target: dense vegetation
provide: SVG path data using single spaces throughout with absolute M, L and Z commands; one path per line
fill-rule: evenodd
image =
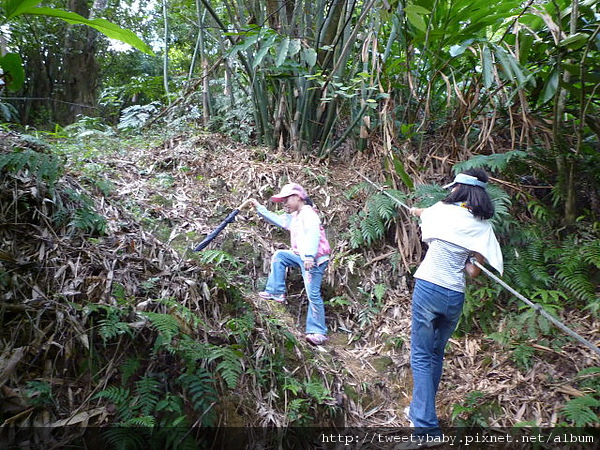
M 0 112 L 4 131 L 0 159 L 3 182 L 0 261 L 1 313 L 6 326 L 2 336 L 3 389 L 18 399 L 24 409 L 6 409 L 1 420 L 12 420 L 28 408 L 50 412 L 55 420 L 71 417 L 76 406 L 86 405 L 89 415 L 80 421 L 134 425 L 215 425 L 220 419 L 235 422 L 226 410 L 238 389 L 262 399 L 253 424 L 299 425 L 339 420 L 335 373 L 306 363 L 302 378 L 287 370 L 299 343 L 279 322 L 242 303 L 246 289 L 265 273 L 268 245 L 225 248 L 190 257 L 185 248 L 249 191 L 266 196 L 289 176 L 309 185 L 323 209 L 339 212 L 328 219 L 337 245 L 330 278 L 330 305 L 341 329 L 349 316 L 361 326 L 351 340 L 356 346 L 381 335 L 369 330 L 380 325 L 422 254 L 417 228 L 389 197 L 354 175 L 357 168 L 405 203 L 428 205 L 443 195 L 440 186 L 456 171 L 473 166 L 485 167 L 492 175 L 496 230 L 501 239 L 506 262 L 505 280 L 519 291 L 596 342 L 600 310 L 600 75 L 600 12 L 596 1 L 373 0 L 140 2 L 58 1 L 41 4 L 34 0 L 6 0 L 0 13 Z M 559 355 L 569 339 L 489 279 L 472 285 L 457 335 L 477 334 L 507 352 L 511 365 L 528 375 L 545 355 Z M 503 425 L 597 425 L 600 400 L 597 360 L 574 351 L 566 372 L 552 375 L 573 387 L 551 418 L 520 412 Z M 475 389 L 461 405 L 449 406 L 454 424 L 495 423 L 503 415 L 494 396 Z M 59 373 L 25 356 L 37 345 L 47 362 L 80 351 L 80 357 L 59 366 L 71 379 L 89 382 L 75 394 L 48 382 Z M 109 174 L 128 192 L 135 192 L 127 171 L 146 177 L 156 191 L 143 199 L 118 195 Z M 186 195 L 197 200 L 223 198 L 212 211 L 187 209 L 178 216 Z M 193 141 L 208 131 L 227 145 L 210 144 L 209 138 L 182 150 L 175 142 Z M 44 326 L 69 340 L 60 351 L 53 349 Z M 116 170 L 123 160 L 139 152 L 147 156 L 135 159 L 135 170 Z M 358 407 L 347 420 L 353 425 L 369 423 Z M 387 337 L 383 342 L 390 349 L 402 349 L 402 336 Z M 125 49 L 106 39 L 99 31 L 143 50 Z M 48 302 L 43 312 L 28 303 L 42 296 Z M 114 404 L 110 414 L 89 405 Z M 257 348 L 258 328 L 269 337 Z M 129 261 L 144 267 L 126 275 Z M 125 30 L 133 30 L 151 49 Z M 257 408 L 241 401 L 243 411 Z M 205 215 L 202 227 L 193 220 Z M 57 11 L 78 12 L 78 18 Z M 358 404 L 359 388 L 351 400 Z

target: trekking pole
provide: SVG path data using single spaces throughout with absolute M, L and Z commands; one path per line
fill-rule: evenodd
M 478 267 L 489 277 L 501 285 L 511 293 L 531 307 L 560 329 L 595 352 L 597 356 L 600 356 L 600 349 L 590 342 L 569 328 L 549 314 L 541 305 L 534 303 L 515 290 L 495 275 L 481 264 L 474 258 L 470 258 L 470 262 Z
M 359 172 L 357 170 L 356 173 L 360 176 L 372 186 L 377 190 L 385 195 L 394 201 L 401 206 L 410 211 L 410 207 L 401 201 L 390 194 L 383 188 L 379 186 L 370 180 L 365 176 Z

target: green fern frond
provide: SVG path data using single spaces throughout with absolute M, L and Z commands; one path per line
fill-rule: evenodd
M 119 316 L 115 315 L 109 315 L 108 317 L 99 321 L 98 324 L 99 324 L 98 333 L 103 340 L 105 342 L 118 336 L 125 334 L 133 334 L 128 322 L 122 322 Z
M 107 225 L 106 218 L 95 211 L 95 206 L 93 200 L 88 196 L 73 189 L 63 189 L 69 201 L 62 204 L 57 202 L 57 208 L 53 216 L 53 221 L 59 226 L 67 224 L 72 227 L 91 234 L 104 235 L 107 229 Z
M 158 331 L 166 342 L 170 342 L 172 338 L 180 333 L 180 323 L 177 318 L 169 314 L 165 314 L 152 312 L 143 312 L 142 315 L 148 318 L 152 324 Z
M 118 408 L 122 406 L 127 405 L 128 406 L 131 400 L 130 394 L 130 390 L 126 388 L 122 387 L 113 386 L 109 386 L 108 388 L 95 394 L 93 398 L 102 398 L 107 400 L 115 404 Z
M 499 172 L 503 171 L 508 167 L 510 163 L 514 163 L 514 159 L 526 158 L 530 156 L 527 152 L 519 150 L 514 150 L 503 153 L 496 153 L 488 155 L 477 155 L 470 158 L 469 160 L 455 164 L 453 170 L 456 174 L 472 168 L 484 168 L 494 172 Z
M 136 383 L 136 389 L 135 393 L 138 398 L 136 409 L 140 410 L 142 414 L 147 416 L 151 414 L 160 400 L 159 394 L 161 393 L 162 389 L 161 383 L 157 380 L 149 376 L 145 376 Z
M 125 385 L 132 376 L 141 366 L 140 360 L 137 358 L 127 358 L 121 366 L 121 375 L 122 383 Z
M 600 401 L 589 395 L 587 395 L 582 397 L 576 398 L 569 401 L 560 409 L 566 419 L 575 427 L 594 426 L 598 426 L 599 422 L 598 415 L 598 411 L 600 407 Z
M 214 379 L 212 374 L 203 368 L 199 368 L 193 372 L 183 374 L 177 378 L 177 382 L 182 388 L 186 394 L 185 399 L 190 403 L 193 410 L 202 415 L 202 425 L 210 426 L 215 417 L 214 411 L 209 409 L 219 396 L 216 388 Z
M 198 341 L 192 338 L 187 335 L 183 334 L 176 344 L 176 346 L 170 350 L 175 353 L 184 360 L 188 368 L 191 369 L 196 368 L 198 361 L 207 359 L 211 353 L 212 347 L 210 344 Z
M 63 164 L 58 156 L 47 153 L 38 152 L 30 149 L 18 150 L 12 153 L 0 154 L 0 171 L 6 169 L 15 173 L 23 170 L 27 170 L 38 179 L 48 182 L 50 186 L 54 185 L 61 174 L 63 169 Z
M 381 238 L 384 234 L 386 229 L 384 224 L 381 218 L 377 215 L 370 213 L 361 224 L 361 230 L 363 239 L 366 244 L 371 244 Z
M 149 415 L 145 415 L 147 416 L 136 417 L 129 420 L 127 424 L 128 426 L 139 427 L 146 427 L 151 428 L 155 426 L 156 421 L 154 417 Z
M 127 426 L 111 428 L 103 432 L 102 435 L 106 442 L 108 448 L 116 450 L 134 450 L 147 448 L 147 445 L 150 432 L 142 428 L 135 428 Z
M 314 399 L 318 403 L 323 403 L 328 400 L 331 400 L 332 398 L 329 391 L 325 385 L 321 381 L 315 380 L 307 380 L 304 385 L 304 389 L 306 394 L 310 397 Z
M 217 266 L 221 266 L 227 263 L 232 267 L 239 267 L 240 263 L 237 259 L 228 253 L 221 250 L 216 249 L 214 250 L 205 250 L 201 252 L 197 252 L 196 254 L 201 264 Z
M 440 201 L 448 195 L 448 191 L 441 186 L 434 184 L 422 184 L 416 186 L 412 197 L 416 199 L 416 206 L 423 207 L 428 207 Z
M 164 441 L 164 449 L 183 450 L 197 450 L 200 448 L 209 448 L 208 444 L 203 446 L 198 443 L 190 433 L 189 428 L 181 425 L 174 425 L 167 428 L 163 428 L 158 430 L 160 434 L 159 440 Z
M 217 371 L 225 381 L 227 385 L 230 389 L 234 389 L 237 385 L 240 376 L 243 372 L 242 362 L 244 356 L 240 351 L 230 347 L 218 347 L 214 346 L 211 354 L 208 359 L 209 363 L 218 359 L 222 360 L 218 364 L 216 368 Z

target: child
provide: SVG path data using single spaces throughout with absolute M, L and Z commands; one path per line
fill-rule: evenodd
M 313 207 L 313 203 L 302 186 L 296 183 L 290 183 L 283 186 L 280 193 L 271 197 L 271 201 L 284 203 L 286 214 L 277 214 L 269 211 L 255 199 L 249 200 L 255 207 L 259 215 L 272 224 L 282 227 L 290 231 L 291 245 L 291 250 L 277 250 L 272 258 L 270 271 L 265 291 L 258 293 L 261 298 L 273 300 L 281 303 L 285 302 L 285 276 L 287 267 L 300 267 L 309 301 L 306 323 L 306 340 L 313 345 L 322 345 L 327 339 L 327 328 L 325 322 L 325 314 L 323 300 L 321 294 L 321 282 L 329 260 L 330 248 L 318 215 Z
M 416 281 L 412 299 L 411 364 L 414 385 L 412 401 L 405 411 L 412 427 L 415 427 L 414 436 L 423 438 L 423 444 L 429 436 L 429 446 L 440 443 L 441 431 L 436 413 L 435 400 L 442 372 L 445 345 L 457 326 L 464 300 L 465 272 L 471 277 L 479 275 L 480 269 L 469 261 L 473 256 L 481 263 L 485 258 L 489 264 L 501 273 L 503 269 L 503 261 L 501 251 L 489 221 L 494 213 L 493 203 L 486 190 L 488 177 L 482 169 L 470 169 L 456 176 L 453 182 L 444 187 L 453 189 L 446 198 L 429 208 L 411 208 L 410 213 L 421 218 L 422 240 L 429 245 L 426 255 L 415 274 Z

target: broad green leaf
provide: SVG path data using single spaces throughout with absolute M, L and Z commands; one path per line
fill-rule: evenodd
M 534 37 L 530 33 L 520 32 L 519 35 L 519 61 L 522 65 L 526 65 L 528 62 L 528 58 L 532 48 L 533 48 Z M 540 46 L 544 44 L 539 43 L 538 45 L 536 42 L 536 47 L 539 51 Z
M 411 190 L 415 187 L 410 177 L 405 170 L 404 165 L 401 160 L 400 160 L 394 155 L 393 160 L 394 166 L 396 174 L 399 176 L 407 188 Z
M 517 81 L 519 85 L 523 85 L 527 82 L 526 77 L 522 69 L 518 63 L 518 62 L 511 54 L 507 53 L 506 56 L 507 60 L 511 67 L 511 70 L 517 80 Z
M 253 69 L 259 66 L 264 58 L 268 52 L 272 47 L 275 40 L 277 36 L 273 34 L 262 44 L 260 49 L 257 53 L 252 65 Z
M 290 39 L 289 37 L 285 37 L 280 44 L 275 62 L 275 67 L 279 67 L 285 60 L 287 57 L 290 45 Z
M 294 39 L 290 41 L 290 46 L 288 52 L 289 56 L 292 57 L 294 56 L 300 51 L 301 47 L 301 43 L 300 39 Z
M 500 64 L 501 69 L 509 79 L 514 80 L 515 77 L 512 71 L 512 66 L 508 58 L 505 50 L 501 47 L 497 47 L 495 53 L 496 56 Z
M 4 2 L 5 6 L 6 20 L 9 20 L 21 14 L 25 11 L 34 7 L 38 4 L 44 0 L 8 0 Z
M 453 58 L 454 57 L 458 56 L 464 53 L 464 52 L 468 47 L 468 46 L 472 44 L 474 40 L 472 39 L 468 39 L 459 45 L 455 45 L 451 46 L 450 50 L 450 54 Z
M 484 86 L 488 89 L 492 86 L 494 80 L 493 75 L 493 62 L 491 53 L 490 49 L 487 45 L 483 47 L 482 56 L 482 66 Z
M 317 54 L 315 50 L 311 48 L 307 48 L 303 50 L 303 58 L 306 63 L 307 63 L 308 67 L 312 67 L 315 66 L 317 58 Z
M 246 50 L 251 46 L 257 42 L 259 38 L 259 34 L 255 33 L 247 37 L 243 42 L 232 47 L 231 52 L 230 50 L 230 55 L 234 55 L 238 52 L 242 52 Z
M 5 75 L 5 81 L 9 90 L 16 91 L 23 85 L 25 76 L 22 59 L 19 54 L 13 53 L 7 53 L 6 55 L 0 58 L 0 67 Z
M 582 47 L 586 44 L 589 39 L 589 35 L 585 33 L 576 33 L 560 41 L 558 45 L 561 47 L 565 47 L 571 50 L 575 50 Z
M 418 14 L 422 15 L 426 15 L 431 14 L 431 11 L 421 6 L 412 4 L 410 4 L 405 6 L 404 11 Z
M 405 11 L 409 23 L 419 30 L 423 32 L 426 32 L 426 24 L 422 16 L 419 14 L 413 12 Z
M 55 17 L 72 24 L 83 24 L 92 27 L 111 39 L 115 39 L 130 45 L 135 48 L 145 53 L 152 55 L 154 54 L 150 47 L 145 43 L 136 35 L 130 30 L 124 29 L 104 19 L 87 19 L 75 13 L 57 9 L 41 7 L 39 8 L 35 7 L 24 11 L 20 14 L 47 16 Z

